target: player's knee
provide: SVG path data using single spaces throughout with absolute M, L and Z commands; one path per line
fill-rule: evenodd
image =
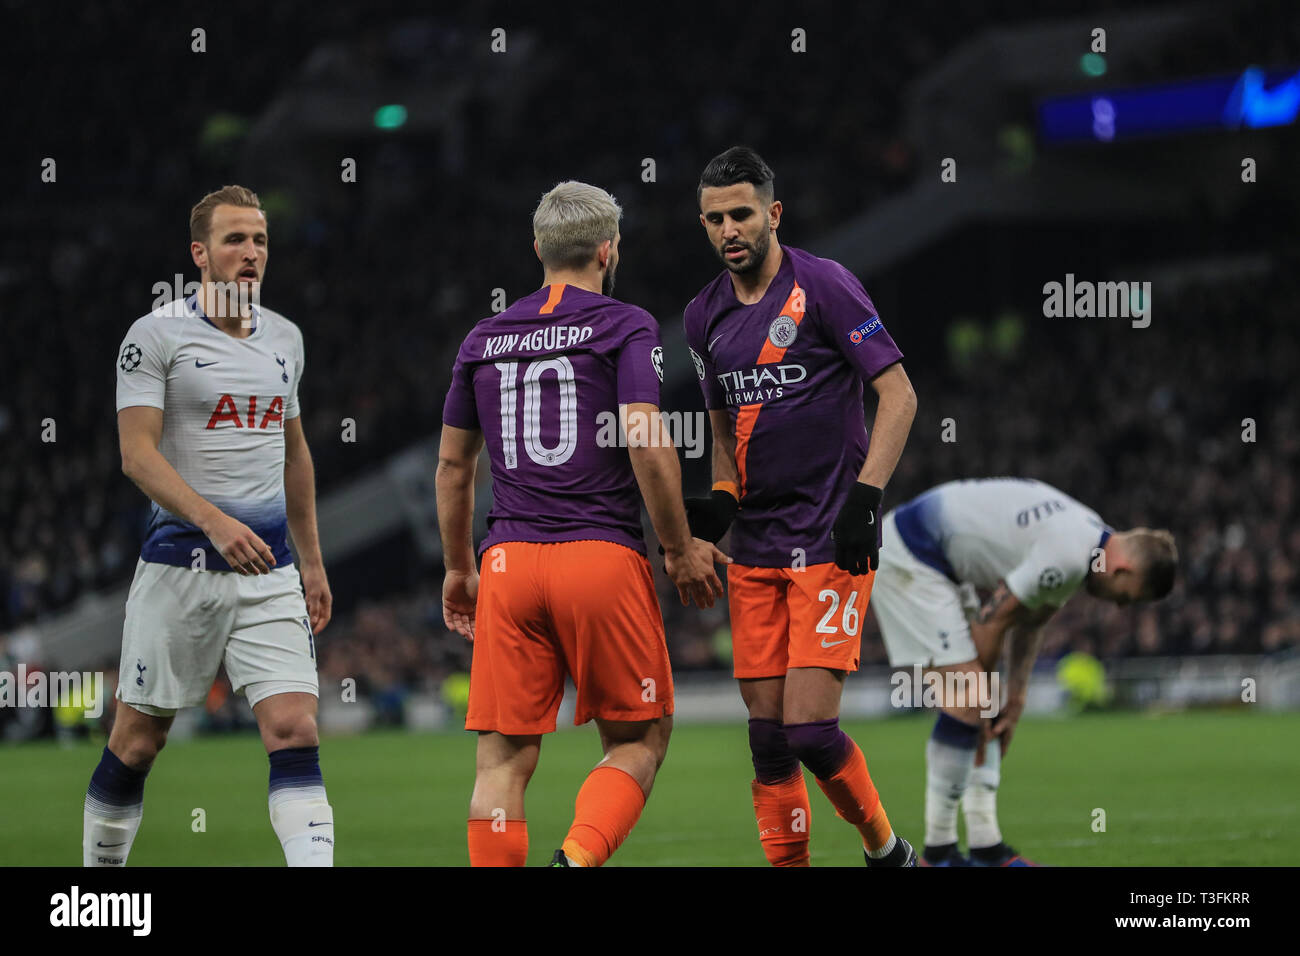
M 786 724 L 784 728 L 790 751 L 819 779 L 829 779 L 841 768 L 848 752 L 849 740 L 839 728 L 837 719 L 797 724 Z
M 986 716 L 990 705 L 988 688 L 990 681 L 977 661 L 972 661 L 962 664 L 945 667 L 927 674 L 927 679 L 936 678 L 940 693 L 941 711 L 959 721 L 968 724 L 978 724 L 982 716 Z
M 268 752 L 288 748 L 319 746 L 318 728 L 315 716 L 306 710 L 278 715 L 269 721 L 263 730 Z
M 784 726 L 778 720 L 751 718 L 749 722 L 749 740 L 752 760 L 757 780 L 766 783 L 782 780 L 792 776 L 799 768 L 799 759 L 790 748 Z
M 133 770 L 144 772 L 149 771 L 158 754 L 166 744 L 167 733 L 164 729 L 151 732 L 135 733 L 115 744 L 111 749 L 121 762 Z

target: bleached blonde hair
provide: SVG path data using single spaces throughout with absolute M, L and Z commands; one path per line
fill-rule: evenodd
M 582 182 L 567 181 L 558 184 L 542 197 L 534 213 L 533 226 L 539 257 L 547 269 L 563 268 L 578 269 L 586 266 L 595 256 L 598 248 L 603 242 L 615 240 L 623 211 L 614 197 L 604 190 Z

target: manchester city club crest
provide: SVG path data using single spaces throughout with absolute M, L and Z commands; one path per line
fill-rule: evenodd
M 787 348 L 796 340 L 798 328 L 797 323 L 790 317 L 786 315 L 779 315 L 772 323 L 769 329 L 769 340 L 771 344 L 779 348 Z

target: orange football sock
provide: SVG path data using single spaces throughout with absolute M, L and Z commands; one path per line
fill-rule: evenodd
M 836 809 L 839 816 L 857 827 L 868 850 L 878 850 L 887 844 L 892 830 L 876 789 L 870 777 L 864 755 L 858 745 L 850 740 L 852 748 L 841 768 L 828 780 L 817 779 L 818 784 Z
M 525 865 L 528 848 L 528 837 L 526 820 L 503 820 L 470 818 L 468 822 L 468 846 L 471 866 L 521 867 Z
M 771 866 L 784 867 L 809 866 L 810 805 L 803 774 L 801 770 L 786 780 L 773 784 L 764 784 L 755 779 L 752 783 L 753 802 L 761 846 Z
M 577 795 L 574 820 L 562 846 L 565 855 L 585 866 L 601 866 L 621 844 L 635 825 L 645 804 L 645 795 L 640 786 L 628 773 L 616 767 L 598 766 L 589 775 Z

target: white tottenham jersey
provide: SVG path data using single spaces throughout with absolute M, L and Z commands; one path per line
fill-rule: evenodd
M 284 421 L 299 416 L 298 387 L 304 363 L 303 338 L 296 324 L 265 307 L 253 310 L 254 328 L 247 338 L 235 338 L 215 326 L 191 297 L 164 305 L 134 322 L 122 342 L 117 359 L 117 409 L 146 405 L 164 410 L 160 452 L 195 491 L 224 512 L 246 524 L 267 543 L 280 567 L 291 562 L 284 491 Z M 144 561 L 195 567 L 195 549 L 206 551 L 203 567 L 209 570 L 231 570 L 200 529 L 153 503 L 141 556 Z
M 1096 549 L 1103 546 L 1111 531 L 1095 512 L 1048 484 L 1033 479 L 999 478 L 955 481 L 939 485 L 895 509 L 895 521 L 899 536 L 917 558 L 957 582 L 991 590 L 1002 580 L 1014 596 L 1027 607 L 1062 606 L 1081 585 L 1090 568 Z

